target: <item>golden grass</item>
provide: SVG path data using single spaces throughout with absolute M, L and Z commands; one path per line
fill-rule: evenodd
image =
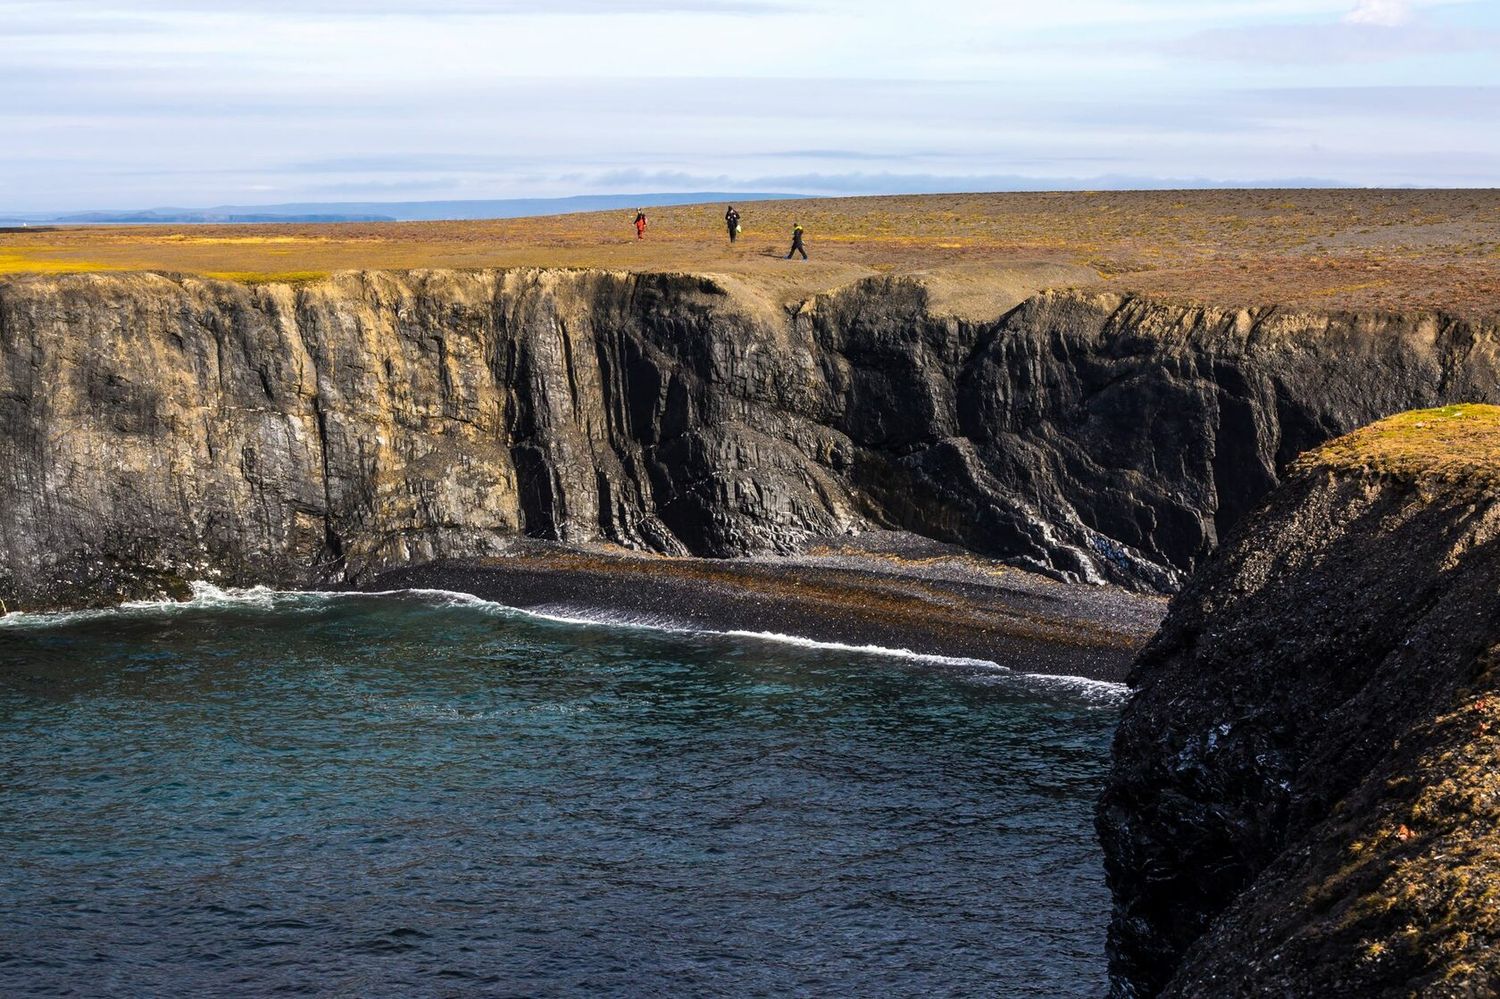
M 284 236 L 203 237 L 184 234 L 172 234 L 162 238 L 164 242 L 186 244 L 216 246 L 305 246 L 311 244 L 328 242 L 328 239 Z
M 1500 406 L 1465 404 L 1398 414 L 1332 442 L 1300 458 L 1298 466 L 1364 470 L 1409 481 L 1436 481 L 1483 486 L 1500 485 Z
M 595 267 L 636 271 L 692 271 L 737 275 L 791 300 L 875 274 L 930 274 L 958 270 L 980 284 L 985 271 L 1046 264 L 1079 269 L 1078 285 L 1228 306 L 1303 305 L 1316 309 L 1443 310 L 1460 315 L 1500 312 L 1500 191 L 1176 191 L 907 196 L 742 203 L 744 235 L 732 249 L 723 236 L 722 204 L 651 208 L 647 240 L 635 241 L 630 211 L 473 222 L 81 227 L 0 230 L 0 274 L 114 270 L 249 276 L 260 281 L 350 270 L 531 267 Z M 784 261 L 794 220 L 806 226 L 811 263 Z
M 108 263 L 75 258 L 52 259 L 43 252 L 8 252 L 0 251 L 0 275 L 30 273 L 46 274 L 94 272 L 114 269 Z

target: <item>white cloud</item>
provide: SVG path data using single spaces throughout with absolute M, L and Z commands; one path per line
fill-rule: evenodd
M 1006 183 L 1006 178 L 1193 177 L 1239 178 L 1335 177 L 1360 182 L 1493 182 L 1500 172 L 1500 132 L 1492 128 L 1500 89 L 1500 3 L 1490 0 L 936 0 L 549 0 L 0 0 L 0 209 L 225 203 L 274 184 L 277 200 L 338 192 L 453 197 L 556 195 L 675 176 L 763 181 L 768 161 L 799 163 L 784 180 L 828 190 L 900 185 Z M 1325 98 L 1330 87 L 1371 97 L 1357 108 Z M 1276 100 L 1245 97 L 1268 88 L 1300 96 Z
M 1411 4 L 1403 0 L 1357 0 L 1354 9 L 1344 16 L 1345 23 L 1391 27 L 1400 26 L 1410 21 L 1412 16 Z
M 1339 64 L 1375 64 L 1456 56 L 1469 53 L 1500 53 L 1500 31 L 1475 28 L 1465 30 L 1414 23 L 1399 31 L 1369 23 L 1355 24 L 1310 24 L 1302 23 L 1211 29 L 1161 44 L 1161 50 L 1178 58 L 1220 62 L 1231 61 L 1249 66 L 1270 67 L 1306 66 L 1327 69 Z

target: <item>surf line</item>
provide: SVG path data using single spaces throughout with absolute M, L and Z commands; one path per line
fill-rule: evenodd
M 1077 675 L 1026 672 L 991 660 L 918 652 L 909 649 L 874 645 L 857 645 L 768 631 L 720 630 L 686 625 L 659 618 L 639 618 L 624 614 L 556 605 L 533 608 L 521 608 L 483 599 L 472 594 L 441 590 L 409 590 L 403 592 L 427 595 L 441 595 L 475 601 L 510 612 L 545 621 L 575 626 L 612 627 L 691 636 L 715 637 L 765 642 L 824 651 L 851 653 L 952 667 L 975 669 L 1033 684 L 1070 689 L 1118 700 L 1128 692 L 1127 685 Z
M 130 601 L 113 608 L 70 612 L 5 615 L 4 626 L 53 626 L 82 619 L 94 619 L 115 614 L 165 613 L 237 607 L 261 611 L 295 608 L 282 605 L 308 599 L 332 602 L 342 599 L 414 597 L 441 606 L 469 608 L 577 627 L 618 628 L 669 634 L 765 642 L 814 649 L 930 663 L 941 666 L 976 669 L 1026 682 L 1104 694 L 1112 699 L 1122 696 L 1128 689 L 1123 685 L 1081 676 L 1027 672 L 990 660 L 952 656 L 874 645 L 856 645 L 766 631 L 722 630 L 698 627 L 664 618 L 642 618 L 607 610 L 560 605 L 524 608 L 489 600 L 471 593 L 444 589 L 418 588 L 379 591 L 361 590 L 274 590 L 264 586 L 227 590 L 202 580 L 190 584 L 194 596 L 186 601 Z

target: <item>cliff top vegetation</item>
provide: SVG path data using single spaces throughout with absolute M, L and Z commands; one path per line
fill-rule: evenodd
M 1500 190 L 1239 190 L 1223 191 L 1091 192 L 874 197 L 742 204 L 744 236 L 732 249 L 724 238 L 723 204 L 649 208 L 647 240 L 637 243 L 629 214 L 613 212 L 492 221 L 261 225 L 45 227 L 0 230 L 0 274 L 130 270 L 188 273 L 242 281 L 297 281 L 345 270 L 543 266 L 711 272 L 740 277 L 781 301 L 795 301 L 865 276 L 908 273 L 929 281 L 939 307 L 987 318 L 1041 288 L 1091 288 L 1232 306 L 1284 305 L 1317 309 L 1440 310 L 1464 316 L 1500 312 Z M 811 262 L 784 261 L 794 220 L 807 228 Z
M 1304 456 L 1298 463 L 1304 467 L 1325 467 L 1366 470 L 1408 481 L 1431 480 L 1487 487 L 1500 486 L 1500 406 L 1468 404 L 1408 412 L 1393 416 L 1334 441 Z

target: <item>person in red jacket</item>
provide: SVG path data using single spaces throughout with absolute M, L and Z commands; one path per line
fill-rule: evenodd
M 638 210 L 634 223 L 638 240 L 643 240 L 645 231 L 647 226 L 647 217 L 643 210 Z

